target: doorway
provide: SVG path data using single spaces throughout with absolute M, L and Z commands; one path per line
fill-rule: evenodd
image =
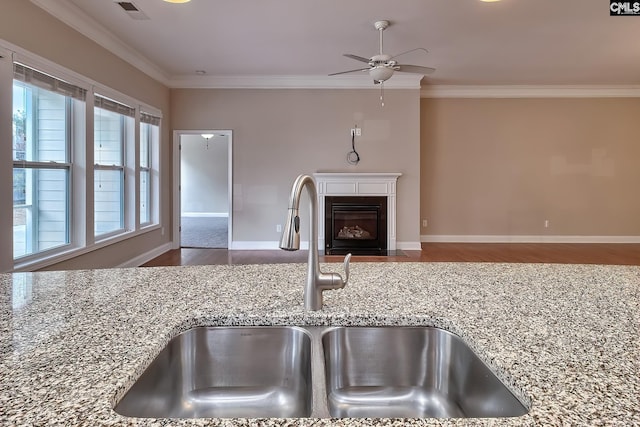
M 174 187 L 174 232 L 173 244 L 174 250 L 181 247 L 196 248 L 231 248 L 232 238 L 232 131 L 228 130 L 174 131 Z

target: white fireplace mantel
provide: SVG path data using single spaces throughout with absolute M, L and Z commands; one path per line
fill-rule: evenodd
M 324 250 L 325 246 L 325 196 L 387 196 L 387 250 L 396 250 L 396 186 L 397 180 L 401 173 L 339 173 L 319 172 L 313 174 L 318 188 L 318 216 L 319 220 L 318 231 L 318 245 L 320 250 Z

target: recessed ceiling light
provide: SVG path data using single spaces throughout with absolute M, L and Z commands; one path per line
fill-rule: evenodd
M 190 1 L 192 0 L 164 0 L 165 2 L 174 3 L 185 3 Z
M 497 2 L 501 0 L 481 0 L 479 1 L 486 2 Z M 164 0 L 166 1 L 168 0 Z
M 205 75 L 206 73 L 206 71 L 204 70 L 195 70 L 195 73 L 198 75 Z

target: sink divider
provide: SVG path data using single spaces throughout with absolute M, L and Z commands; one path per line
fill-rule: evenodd
M 321 326 L 305 326 L 300 328 L 307 330 L 311 338 L 311 369 L 312 391 L 312 405 L 311 418 L 331 418 L 328 407 L 326 388 L 325 365 L 322 342 L 323 332 L 333 327 Z

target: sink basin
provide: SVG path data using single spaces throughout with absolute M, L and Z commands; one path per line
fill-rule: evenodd
M 527 414 L 527 409 L 458 336 L 441 329 L 429 327 L 338 327 L 327 330 L 322 337 L 325 362 L 325 378 L 329 413 L 333 417 L 389 417 L 393 418 L 450 417 L 511 417 Z
M 115 407 L 115 411 L 122 415 L 136 417 L 170 418 L 231 417 L 261 418 L 274 417 L 310 417 L 312 406 L 311 356 L 311 338 L 304 329 L 293 327 L 201 327 L 191 329 L 172 339 L 154 360 Z

